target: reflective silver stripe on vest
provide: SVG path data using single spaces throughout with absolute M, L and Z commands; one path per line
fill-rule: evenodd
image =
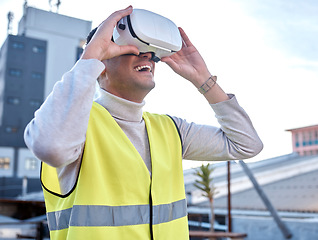
M 169 222 L 176 219 L 181 218 L 187 215 L 187 209 L 186 200 L 184 199 L 179 201 L 178 201 L 168 204 L 157 205 L 153 206 L 153 225 L 162 223 Z
M 70 226 L 92 227 L 107 226 L 123 226 L 132 225 L 149 224 L 150 220 L 149 205 L 140 205 L 118 206 L 83 205 L 75 205 L 71 208 L 54 212 L 47 213 L 47 218 L 50 231 L 66 229 Z M 187 209 L 186 200 L 184 199 L 168 204 L 157 205 L 153 206 L 153 224 L 158 224 L 170 221 L 187 216 Z

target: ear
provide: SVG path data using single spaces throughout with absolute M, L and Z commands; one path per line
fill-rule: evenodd
M 101 73 L 100 75 L 104 75 L 106 72 L 106 67 Z
M 107 68 L 106 65 L 106 61 L 102 61 L 102 62 L 104 65 L 104 69 L 100 74 L 97 79 L 97 80 L 99 84 L 101 88 L 104 80 L 105 81 L 106 76 L 106 72 Z
M 106 72 L 107 67 L 106 62 L 107 61 L 102 61 L 102 63 L 103 63 L 105 68 L 104 69 L 101 73 L 100 76 L 104 75 Z
M 97 80 L 100 86 L 101 86 L 101 79 L 105 78 L 106 76 L 106 68 L 105 68 L 98 77 Z

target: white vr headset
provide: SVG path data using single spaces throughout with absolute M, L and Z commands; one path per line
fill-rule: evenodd
M 137 47 L 140 53 L 152 52 L 152 61 L 158 62 L 163 57 L 170 56 L 181 49 L 182 45 L 182 39 L 178 27 L 170 20 L 158 14 L 142 9 L 134 9 L 132 13 L 119 21 L 116 26 L 113 33 L 113 39 L 116 44 L 121 45 L 133 45 Z

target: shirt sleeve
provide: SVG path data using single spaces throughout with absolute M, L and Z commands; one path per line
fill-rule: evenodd
M 205 125 L 201 125 L 193 123 L 189 123 L 185 120 L 176 117 L 172 117 L 178 127 L 181 137 L 183 149 L 183 158 L 190 160 L 210 161 L 227 160 L 247 159 L 255 156 L 262 150 L 263 146 L 262 142 L 253 126 L 249 117 L 242 107 L 238 103 L 236 97 L 233 95 L 229 95 L 230 99 L 226 101 L 215 104 L 210 104 L 220 125 L 220 127 Z
M 54 167 L 63 167 L 75 161 L 80 155 L 85 141 L 85 137 L 87 128 L 90 110 L 93 102 L 95 91 L 96 80 L 105 67 L 100 61 L 93 59 L 88 60 L 79 60 L 71 70 L 63 75 L 62 80 L 56 83 L 51 93 L 39 109 L 35 113 L 34 117 L 26 127 L 24 134 L 25 142 L 27 146 L 40 160 L 45 162 Z

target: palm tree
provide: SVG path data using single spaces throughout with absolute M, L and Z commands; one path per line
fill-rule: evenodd
M 210 225 L 211 223 L 210 231 L 214 232 L 214 208 L 213 204 L 214 194 L 216 194 L 215 189 L 212 182 L 213 182 L 213 177 L 210 175 L 212 174 L 214 170 L 213 166 L 208 163 L 207 165 L 203 165 L 203 164 L 198 168 L 194 174 L 195 175 L 199 177 L 199 179 L 195 180 L 194 186 L 199 189 L 203 192 L 202 195 L 203 196 L 207 197 L 209 200 L 210 208 L 211 212 Z

